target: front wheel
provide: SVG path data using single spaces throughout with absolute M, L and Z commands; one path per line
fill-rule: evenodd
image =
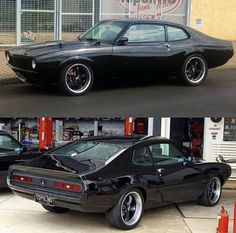
M 183 84 L 190 86 L 197 86 L 204 82 L 205 78 L 206 79 L 208 72 L 208 65 L 205 59 L 200 55 L 194 55 L 187 57 L 183 65 L 182 69 L 180 73 L 180 78 Z
M 74 96 L 79 96 L 84 94 L 89 91 L 92 87 L 94 82 L 94 76 L 93 71 L 89 65 L 80 63 L 75 63 L 77 64 L 70 64 L 65 67 L 61 72 L 59 78 L 59 87 L 62 92 L 67 95 Z
M 207 184 L 204 193 L 199 199 L 199 204 L 206 206 L 215 206 L 219 201 L 221 196 L 222 190 L 222 184 L 219 178 L 217 177 L 212 177 L 208 183 Z
M 110 211 L 106 213 L 106 217 L 109 223 L 114 227 L 124 230 L 129 230 L 134 228 L 138 225 L 141 220 L 143 212 L 143 197 L 140 191 L 136 189 L 133 189 L 122 194 L 120 198 L 113 208 Z

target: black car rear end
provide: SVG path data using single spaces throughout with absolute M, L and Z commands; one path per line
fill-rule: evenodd
M 46 169 L 16 165 L 10 167 L 8 175 L 8 186 L 18 195 L 28 199 L 34 200 L 39 203 L 45 205 L 52 206 L 56 206 L 83 211 L 83 205 L 87 197 L 86 192 L 86 187 L 84 183 L 79 175 L 68 172 L 56 171 Z

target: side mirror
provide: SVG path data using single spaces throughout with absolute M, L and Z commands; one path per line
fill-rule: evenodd
M 122 37 L 117 43 L 118 46 L 122 46 L 126 45 L 127 41 L 128 43 L 128 38 L 126 37 Z

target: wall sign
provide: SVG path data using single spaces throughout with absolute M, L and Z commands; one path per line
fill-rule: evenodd
M 236 141 L 236 118 L 225 118 L 224 127 L 224 141 Z
M 134 0 L 130 2 L 130 6 L 131 16 L 133 18 L 141 18 L 156 19 L 160 19 L 161 15 L 164 14 L 168 14 L 172 12 L 181 7 L 183 0 Z M 129 0 L 117 0 L 117 1 L 121 7 L 128 11 L 129 9 Z

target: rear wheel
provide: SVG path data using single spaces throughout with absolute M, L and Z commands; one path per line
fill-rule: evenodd
M 200 55 L 191 55 L 193 56 L 189 56 L 185 61 L 180 74 L 180 78 L 183 84 L 191 86 L 197 86 L 204 82 L 205 78 L 206 79 L 208 72 L 208 65 L 205 59 Z
M 205 189 L 204 193 L 199 199 L 199 204 L 206 206 L 215 206 L 219 201 L 221 196 L 222 190 L 222 185 L 221 180 L 217 177 L 212 177 L 208 183 Z
M 73 96 L 77 96 L 82 95 L 89 91 L 93 85 L 94 81 L 94 75 L 92 70 L 90 66 L 86 64 L 78 63 L 74 64 L 71 64 L 66 66 L 62 71 L 59 78 L 59 87 L 62 92 L 67 95 Z
M 50 212 L 57 213 L 64 213 L 68 211 L 69 211 L 69 209 L 58 207 L 43 205 L 42 203 L 42 207 L 48 211 Z
M 143 212 L 143 197 L 140 191 L 136 189 L 133 189 L 122 194 L 120 198 L 113 208 L 108 212 L 106 213 L 106 217 L 110 224 L 114 227 L 125 230 L 129 230 L 134 228 L 138 225 L 141 220 Z

